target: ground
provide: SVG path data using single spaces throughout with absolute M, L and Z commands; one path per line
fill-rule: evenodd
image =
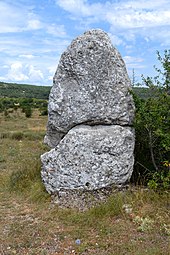
M 32 118 L 26 118 L 19 109 L 8 116 L 0 115 L 0 218 L 1 222 L 0 227 L 0 254 L 5 255 L 19 254 L 26 255 L 49 255 L 80 254 L 89 255 L 93 254 L 100 255 L 170 255 L 169 239 L 170 233 L 170 199 L 168 191 L 158 192 L 153 191 L 141 186 L 139 187 L 130 186 L 127 190 L 115 193 L 109 198 L 107 202 L 84 212 L 79 212 L 73 209 L 62 209 L 52 202 L 50 197 L 45 190 L 40 177 L 40 155 L 49 149 L 43 143 L 43 137 L 45 133 L 47 118 L 46 116 L 39 116 L 38 110 L 34 111 Z

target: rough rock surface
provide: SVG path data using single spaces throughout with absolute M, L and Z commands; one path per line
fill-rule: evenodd
M 134 117 L 134 106 L 132 98 L 129 92 L 130 82 L 124 62 L 118 51 L 113 47 L 107 34 L 101 30 L 91 30 L 76 38 L 62 55 L 56 72 L 54 77 L 53 86 L 50 93 L 48 110 L 49 114 L 48 118 L 47 133 L 44 141 L 51 147 L 55 147 L 69 130 L 76 125 L 83 124 L 94 125 L 103 124 L 131 125 Z
M 63 189 L 68 189 L 75 190 L 73 189 L 86 190 L 94 190 L 115 184 L 121 184 L 126 182 L 131 176 L 133 169 L 134 134 L 131 127 L 122 127 L 118 125 L 102 126 L 100 125 L 91 127 L 86 125 L 81 125 L 71 129 L 65 137 L 61 141 L 57 147 L 42 155 L 41 159 L 43 164 L 42 175 L 43 180 L 49 193 L 54 193 Z
M 126 184 L 127 185 L 113 185 L 99 189 L 95 190 L 80 190 L 74 189 L 76 190 L 71 190 L 61 189 L 60 192 L 55 193 L 51 195 L 51 204 L 52 208 L 56 203 L 60 208 L 75 208 L 81 211 L 85 211 L 92 207 L 94 207 L 104 203 L 108 200 L 108 198 L 121 192 L 122 193 L 127 191 L 130 187 L 130 186 Z
M 50 93 L 48 111 L 48 117 L 47 132 L 45 138 L 45 142 L 53 149 L 41 156 L 42 165 L 42 169 L 41 173 L 44 184 L 49 193 L 54 194 L 64 192 L 64 197 L 68 197 L 68 191 L 80 191 L 89 192 L 116 185 L 124 184 L 130 179 L 133 169 L 134 158 L 133 154 L 135 141 L 133 128 L 131 127 L 134 116 L 134 105 L 132 97 L 129 91 L 131 87 L 129 79 L 124 62 L 117 50 L 113 47 L 107 34 L 101 30 L 91 30 L 74 40 L 64 53 L 63 53 L 54 77 L 54 83 Z

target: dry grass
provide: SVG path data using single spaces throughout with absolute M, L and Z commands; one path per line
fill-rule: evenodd
M 14 117 L 6 118 L 0 115 L 0 215 L 1 219 L 0 230 L 0 254 L 9 255 L 15 254 L 20 255 L 57 255 L 71 254 L 120 255 L 168 255 L 170 250 L 169 243 L 170 228 L 169 230 L 169 211 L 170 207 L 169 200 L 169 194 L 165 192 L 161 194 L 141 188 L 132 188 L 128 191 L 115 194 L 109 199 L 107 203 L 82 213 L 68 209 L 60 209 L 55 205 L 51 203 L 50 198 L 45 191 L 40 178 L 40 165 L 39 156 L 48 148 L 42 142 L 47 119 L 43 116 L 39 116 L 38 112 L 34 112 L 33 117 L 27 120 L 21 113 Z M 74 242 L 78 239 L 80 239 L 79 245 Z

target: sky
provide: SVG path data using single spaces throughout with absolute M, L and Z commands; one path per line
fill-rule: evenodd
M 107 32 L 111 39 L 113 44 L 119 51 L 125 62 L 130 78 L 132 78 L 134 69 L 135 81 L 140 83 L 142 74 L 145 76 L 155 76 L 153 65 L 158 65 L 156 52 L 157 50 L 163 55 L 164 50 L 170 48 L 170 0 L 85 0 L 19 0 L 15 1 L 11 0 L 0 0 L 0 81 L 48 86 L 52 86 L 52 79 L 55 73 L 61 55 L 73 39 L 90 29 L 100 28 Z

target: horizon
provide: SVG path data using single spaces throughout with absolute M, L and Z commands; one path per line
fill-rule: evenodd
M 155 51 L 159 51 L 162 57 L 165 49 L 169 49 L 170 43 L 170 9 L 169 0 L 143 0 L 139 1 L 129 0 L 110 0 L 106 1 L 98 0 L 25 0 L 19 0 L 15 3 L 11 0 L 2 0 L 0 4 L 1 15 L 0 20 L 0 59 L 1 63 L 0 70 L 0 81 L 2 82 L 43 86 L 52 86 L 52 80 L 56 70 L 61 55 L 75 38 L 88 30 L 98 28 L 107 32 L 112 42 L 113 46 L 117 48 L 125 62 L 129 77 L 132 79 L 134 69 L 136 82 L 141 82 L 141 75 L 154 77 L 155 73 L 153 65 L 159 66 L 159 62 Z

